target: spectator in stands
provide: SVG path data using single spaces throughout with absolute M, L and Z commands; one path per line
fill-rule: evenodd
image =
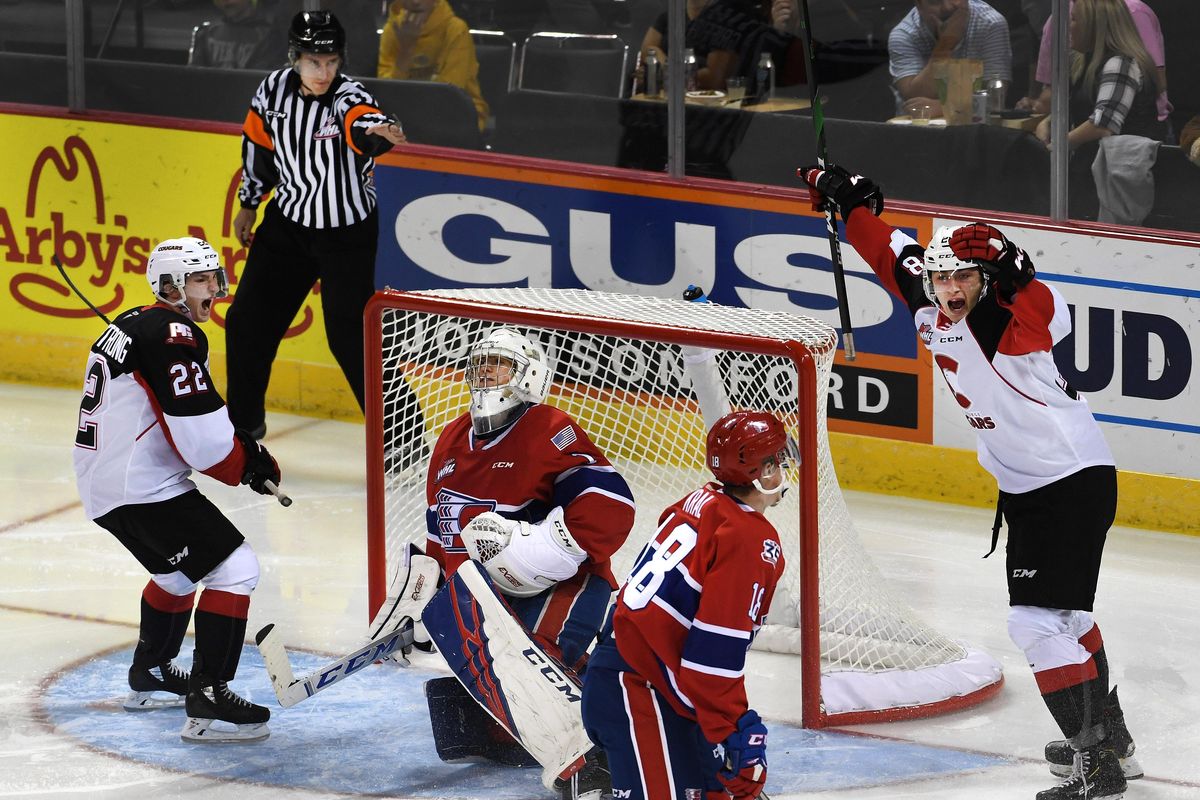
M 213 0 L 213 5 L 221 12 L 221 19 L 215 22 L 205 21 L 194 29 L 189 54 L 188 65 L 240 69 L 271 69 L 284 64 L 286 53 L 278 38 L 272 35 L 272 21 L 269 15 L 259 8 L 258 0 Z
M 1157 115 L 1154 60 L 1146 49 L 1124 0 L 1077 0 L 1070 9 L 1070 45 L 1076 56 L 1072 59 L 1069 145 L 1072 151 L 1084 144 L 1118 134 L 1131 134 L 1162 141 L 1168 128 Z M 1037 137 L 1049 146 L 1051 116 L 1038 123 Z
M 1156 92 L 1156 105 L 1157 119 L 1165 122 L 1173 109 L 1167 95 L 1167 82 L 1165 66 L 1165 44 L 1158 18 L 1154 11 L 1141 0 L 1124 0 L 1142 43 L 1153 61 L 1155 68 L 1152 73 Z M 1051 100 L 1051 51 L 1053 39 L 1052 29 L 1053 17 L 1045 20 L 1041 38 L 1035 78 L 1041 89 L 1036 96 L 1032 90 L 1029 96 L 1018 102 L 1017 107 L 1032 110 L 1038 113 L 1049 113 Z
M 484 129 L 489 115 L 489 108 L 481 93 L 478 78 L 479 67 L 474 45 L 467 23 L 455 15 L 447 0 L 393 0 L 381 37 L 377 73 L 380 78 L 439 81 L 460 87 L 469 94 L 477 110 L 480 131 Z
M 947 59 L 977 59 L 983 61 L 984 76 L 998 76 L 1007 83 L 1012 79 L 1012 59 L 1008 25 L 1003 16 L 982 0 L 914 0 L 914 7 L 890 33 L 888 43 L 893 88 L 897 96 L 897 112 L 904 113 L 919 105 L 929 105 L 934 116 L 941 116 L 941 110 L 935 76 L 934 62 Z
M 776 70 L 776 84 L 780 86 L 803 82 L 805 73 L 805 61 L 802 44 L 798 36 L 800 16 L 796 0 L 688 0 L 686 10 L 688 22 L 685 34 L 685 46 L 693 50 L 699 62 L 697 84 L 700 89 L 724 89 L 728 78 L 736 76 L 752 77 L 762 52 L 770 53 Z M 665 65 L 668 41 L 668 15 L 665 11 L 655 21 L 643 39 L 642 57 L 652 50 Z
M 1180 135 L 1180 145 L 1184 152 L 1192 163 L 1200 167 L 1200 113 L 1185 124 Z

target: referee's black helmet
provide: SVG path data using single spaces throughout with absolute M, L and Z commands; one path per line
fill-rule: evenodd
M 346 41 L 345 30 L 332 12 L 325 10 L 316 11 L 301 11 L 293 17 L 289 31 L 289 50 L 295 53 L 303 52 L 321 54 L 335 53 L 344 56 Z

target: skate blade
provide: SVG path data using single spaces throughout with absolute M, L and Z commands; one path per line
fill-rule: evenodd
M 161 691 L 141 692 L 131 691 L 122 702 L 123 710 L 130 712 L 139 712 L 150 711 L 168 708 L 178 708 L 183 706 L 185 701 L 184 696 Z
M 1137 780 L 1144 777 L 1144 771 L 1135 755 L 1119 759 L 1122 769 L 1124 777 L 1128 780 Z M 1049 764 L 1049 769 L 1052 775 L 1059 777 L 1068 777 L 1073 774 L 1073 766 L 1069 765 Z
M 181 739 L 186 742 L 204 744 L 241 744 L 257 742 L 268 738 L 271 733 L 266 723 L 234 724 L 234 730 L 213 727 L 217 720 L 189 717 L 181 733 Z

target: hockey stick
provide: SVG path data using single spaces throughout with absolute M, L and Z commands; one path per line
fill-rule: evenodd
M 276 497 L 281 506 L 289 508 L 293 501 L 290 497 L 281 491 L 273 481 L 268 480 L 264 482 L 264 486 L 272 495 Z
M 825 203 L 826 224 L 842 331 L 845 360 L 852 362 L 856 357 L 852 325 L 850 318 L 842 257 L 836 219 L 835 210 L 831 204 Z M 825 169 L 828 157 L 824 126 L 824 120 L 816 74 L 808 0 L 799 0 L 802 12 L 802 21 L 813 121 L 816 138 L 817 160 L 820 167 Z
M 268 624 L 257 633 L 255 640 L 263 659 L 280 705 L 287 708 L 356 673 L 364 667 L 378 660 L 403 651 L 414 644 L 413 621 L 409 618 L 395 630 L 369 642 L 358 649 L 299 678 L 295 677 L 285 648 L 274 624 Z
M 96 315 L 106 323 L 106 325 L 111 324 L 110 319 L 95 306 L 88 299 L 76 286 L 66 273 L 63 264 L 55 252 L 52 256 L 52 263 L 56 266 L 63 278 L 70 288 Z

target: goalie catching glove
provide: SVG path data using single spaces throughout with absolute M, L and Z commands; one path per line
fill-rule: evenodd
M 566 526 L 561 507 L 555 507 L 541 523 L 519 522 L 507 519 L 493 512 L 486 512 L 474 518 L 460 533 L 471 559 L 481 563 L 501 593 L 514 597 L 530 597 L 551 588 L 560 581 L 573 577 L 588 554 L 578 545 Z
M 1035 277 L 1036 271 L 1027 253 L 1009 240 L 995 227 L 981 223 L 973 223 L 956 229 L 951 236 L 949 245 L 955 256 L 961 260 L 978 264 L 988 276 L 994 278 L 1003 290 L 1010 293 L 1016 288 L 1024 287 Z
M 884 210 L 884 198 L 880 188 L 871 179 L 850 173 L 841 167 L 834 165 L 829 165 L 823 168 L 819 166 L 808 166 L 798 169 L 797 173 L 815 192 L 813 208 L 818 211 L 824 211 L 827 204 L 832 204 L 835 209 L 841 213 L 843 221 L 847 221 L 851 210 L 860 207 L 865 207 L 877 216 Z

